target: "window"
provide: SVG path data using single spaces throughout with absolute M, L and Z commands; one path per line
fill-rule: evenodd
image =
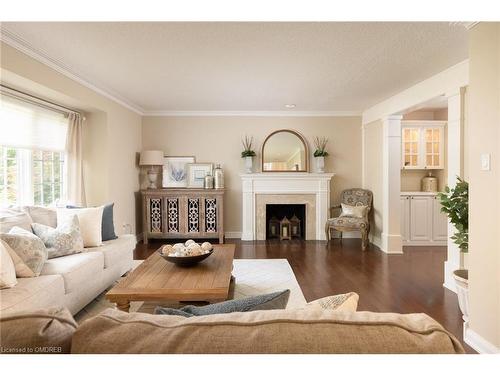
M 65 143 L 68 124 L 66 116 L 62 113 L 44 108 L 6 95 L 1 95 L 0 111 L 0 206 L 19 205 L 49 205 L 66 198 L 65 157 Z
M 64 184 L 65 180 L 64 175 L 64 153 L 60 152 L 24 149 L 0 146 L 0 156 L 1 160 L 0 169 L 0 206 L 19 205 L 42 205 L 47 206 L 65 198 L 64 195 L 65 188 Z

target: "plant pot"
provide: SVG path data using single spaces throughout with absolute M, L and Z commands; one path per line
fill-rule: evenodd
M 315 157 L 316 163 L 316 171 L 319 173 L 324 173 L 325 162 L 324 158 L 325 160 L 324 156 L 317 156 L 319 157 Z
M 246 173 L 252 173 L 253 171 L 253 158 L 252 156 L 249 156 L 245 157 L 245 169 Z
M 461 311 L 463 315 L 464 322 L 468 322 L 469 318 L 468 317 L 469 304 L 468 293 L 468 271 L 469 270 L 465 269 L 454 270 L 453 275 L 455 280 L 456 286 L 459 305 Z

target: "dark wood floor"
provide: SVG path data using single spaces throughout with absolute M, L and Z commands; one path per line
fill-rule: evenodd
M 446 259 L 446 247 L 405 247 L 403 255 L 387 255 L 374 246 L 362 253 L 360 239 L 344 239 L 341 244 L 338 239 L 329 243 L 318 241 L 267 241 L 243 242 L 239 240 L 228 240 L 227 242 L 236 244 L 235 258 L 244 259 L 286 258 L 289 262 L 308 302 L 325 296 L 355 291 L 360 297 L 358 310 L 405 313 L 423 312 L 434 318 L 463 342 L 462 321 L 456 294 L 443 287 L 443 264 Z M 135 253 L 135 259 L 145 259 L 164 242 L 154 241 L 146 245 L 138 244 Z M 473 353 L 472 349 L 464 344 L 466 351 Z

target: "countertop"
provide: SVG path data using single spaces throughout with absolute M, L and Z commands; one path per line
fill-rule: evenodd
M 417 191 L 415 192 L 401 192 L 400 195 L 404 196 L 408 196 L 412 195 L 413 196 L 417 195 L 424 196 L 434 196 L 438 194 L 440 192 L 427 192 Z

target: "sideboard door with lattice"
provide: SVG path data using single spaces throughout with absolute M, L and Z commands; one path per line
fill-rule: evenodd
M 144 243 L 148 243 L 148 238 L 156 238 L 203 239 L 218 238 L 220 243 L 223 243 L 224 233 L 223 208 L 224 190 L 184 189 L 149 189 L 142 191 L 143 203 L 143 235 Z

